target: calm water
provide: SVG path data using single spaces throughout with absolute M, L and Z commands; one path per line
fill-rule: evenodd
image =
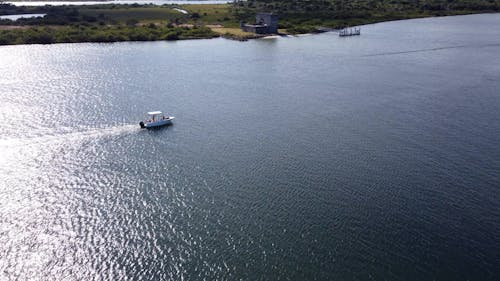
M 238 42 L 221 39 L 172 42 L 11 46 L 0 47 L 0 121 L 0 280 L 363 280 L 500 280 L 500 33 L 500 15 L 467 16 L 403 21 L 364 26 L 360 37 L 340 38 L 334 33 L 311 36 Z M 163 110 L 177 117 L 173 126 L 153 131 L 140 130 L 138 124 L 146 110 Z
M 30 18 L 43 17 L 47 14 L 17 14 L 15 15 L 6 15 L 0 16 L 0 19 L 8 19 L 14 21 L 15 21 L 21 18 Z

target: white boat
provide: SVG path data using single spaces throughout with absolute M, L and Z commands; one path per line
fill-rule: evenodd
M 172 120 L 176 118 L 172 116 L 166 116 L 160 111 L 153 111 L 147 113 L 149 117 L 146 121 L 142 121 L 138 124 L 143 128 L 152 128 L 164 126 L 172 124 Z

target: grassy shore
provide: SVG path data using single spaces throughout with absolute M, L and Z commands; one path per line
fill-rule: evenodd
M 44 18 L 21 19 L 16 21 L 0 20 L 0 45 L 19 44 L 74 42 L 101 42 L 175 40 L 199 38 L 212 38 L 220 36 L 241 40 L 259 37 L 254 34 L 243 32 L 239 29 L 240 21 L 252 22 L 257 12 L 263 11 L 278 13 L 280 20 L 279 27 L 281 33 L 296 34 L 317 32 L 319 27 L 341 28 L 349 26 L 393 20 L 437 16 L 454 15 L 500 11 L 500 0 L 456 0 L 452 2 L 445 0 L 356 0 L 352 1 L 340 0 L 299 0 L 295 1 L 281 0 L 248 0 L 227 4 L 179 5 L 165 5 L 161 6 L 132 4 L 132 5 L 105 4 L 95 5 L 69 6 L 19 7 L 0 3 L 0 15 L 11 14 L 38 13 L 47 14 Z
M 196 39 L 212 38 L 221 36 L 204 25 L 196 23 L 191 14 L 184 14 L 174 9 L 176 6 L 126 5 L 105 4 L 101 5 L 82 6 L 8 7 L 12 10 L 0 9 L 0 14 L 7 12 L 11 14 L 34 13 L 43 13 L 48 14 L 43 18 L 20 19 L 16 21 L 0 20 L 0 44 L 4 45 L 11 44 L 30 44 L 37 43 L 46 44 L 50 43 L 91 42 L 145 41 Z

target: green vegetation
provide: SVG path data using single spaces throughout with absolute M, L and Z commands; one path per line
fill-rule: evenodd
M 0 45 L 13 44 L 38 44 L 84 42 L 107 42 L 130 41 L 148 41 L 211 38 L 219 36 L 210 29 L 205 27 L 195 27 L 191 28 L 181 27 L 160 27 L 153 24 L 145 26 L 125 26 L 121 25 L 115 26 L 96 26 L 74 25 L 62 27 L 35 27 L 23 29 L 12 29 L 0 30 Z
M 89 6 L 78 9 L 79 13 L 85 16 L 99 19 L 103 19 L 115 23 L 123 23 L 130 19 L 134 19 L 138 21 L 164 21 L 168 20 L 173 21 L 178 18 L 182 18 L 182 14 L 170 8 L 158 7 L 154 6 L 148 7 L 128 7 L 130 6 L 121 7 L 105 6 L 101 7 L 97 6 Z
M 256 37 L 255 35 L 241 32 L 239 28 L 240 21 L 254 22 L 256 12 L 276 12 L 280 17 L 279 27 L 281 32 L 293 34 L 316 32 L 319 27 L 338 28 L 376 22 L 401 19 L 424 17 L 500 11 L 500 0 L 247 0 L 226 4 L 180 5 L 165 5 L 161 6 L 132 4 L 128 5 L 109 4 L 76 6 L 19 7 L 0 3 L 0 15 L 31 13 L 43 13 L 48 15 L 42 18 L 20 19 L 16 21 L 0 20 L 0 45 L 9 44 L 55 43 L 64 42 L 105 42 L 128 41 L 174 40 L 197 38 L 210 38 L 221 36 L 242 40 Z M 175 8 L 186 10 L 187 14 L 179 12 Z
M 233 4 L 189 4 L 187 5 L 182 5 L 181 8 L 187 11 L 197 19 L 195 20 L 199 23 L 212 25 L 217 24 L 224 25 L 224 27 L 233 28 L 239 27 L 239 21 L 236 17 L 232 12 Z
M 225 38 L 237 40 L 241 41 L 245 41 L 249 39 L 252 39 L 262 37 L 262 35 L 258 35 L 253 33 L 247 32 L 242 31 L 241 28 L 221 27 L 213 27 L 212 30 L 220 35 Z
M 256 11 L 276 12 L 280 19 L 280 28 L 286 29 L 288 33 L 302 33 L 316 31 L 318 26 L 337 28 L 384 21 L 422 17 L 452 15 L 486 12 L 500 12 L 500 0 L 247 0 L 245 1 L 237 1 L 234 5 L 232 13 L 238 20 L 249 21 L 254 20 Z
M 170 6 L 137 5 L 104 5 L 82 6 L 56 6 L 34 7 L 17 7 L 10 5 L 0 5 L 0 14 L 29 13 L 46 13 L 46 17 L 20 19 L 16 21 L 0 20 L 0 45 L 15 44 L 47 44 L 52 43 L 137 41 L 175 40 L 218 37 L 219 34 L 204 26 L 195 24 L 189 25 L 183 25 L 194 21 L 191 17 L 175 10 Z

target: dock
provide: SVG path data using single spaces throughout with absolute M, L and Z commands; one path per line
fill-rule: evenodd
M 340 37 L 351 36 L 361 35 L 361 29 L 359 28 L 353 27 L 355 28 L 345 28 L 341 30 L 340 29 L 339 35 Z
M 334 32 L 338 33 L 340 37 L 351 36 L 361 35 L 361 29 L 356 27 L 352 28 L 346 27 L 348 28 L 338 29 L 326 27 L 318 27 L 317 30 L 319 32 Z

